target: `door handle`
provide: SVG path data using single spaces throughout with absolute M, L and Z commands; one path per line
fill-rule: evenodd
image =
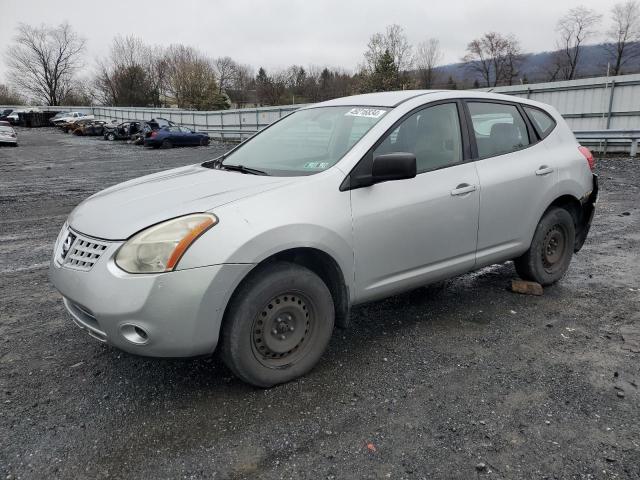
M 476 185 L 471 185 L 466 183 L 462 183 L 457 186 L 454 190 L 451 190 L 450 194 L 453 196 L 459 196 L 467 194 L 472 192 L 476 190 Z
M 541 166 L 540 166 L 538 170 L 534 171 L 537 176 L 542 176 L 547 175 L 553 172 L 555 170 L 554 169 L 545 165 Z

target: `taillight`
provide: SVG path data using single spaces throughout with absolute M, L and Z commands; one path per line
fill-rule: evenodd
M 157 136 L 157 132 L 155 131 L 153 131 L 150 133 L 150 137 L 153 138 Z
M 588 163 L 589 167 L 591 171 L 594 171 L 595 167 L 595 161 L 594 157 L 592 153 L 588 148 L 583 146 L 579 146 L 579 150 L 583 156 L 584 156 Z

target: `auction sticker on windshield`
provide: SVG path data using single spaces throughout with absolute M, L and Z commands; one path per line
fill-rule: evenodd
M 352 116 L 372 118 L 380 118 L 386 111 L 386 110 L 370 108 L 364 108 L 358 107 L 352 109 L 345 114 L 345 116 Z

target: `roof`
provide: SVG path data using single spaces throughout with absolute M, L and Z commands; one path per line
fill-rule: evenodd
M 313 105 L 314 107 L 323 106 L 369 106 L 394 107 L 410 99 L 418 96 L 436 93 L 441 90 L 403 90 L 401 91 L 396 91 L 372 93 L 351 96 L 339 98 L 319 103 Z

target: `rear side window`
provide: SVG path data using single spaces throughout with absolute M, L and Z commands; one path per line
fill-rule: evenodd
M 529 118 L 536 127 L 542 138 L 546 137 L 553 129 L 555 126 L 555 122 L 551 116 L 545 112 L 536 108 L 524 106 L 524 109 Z
M 479 157 L 482 158 L 504 154 L 522 149 L 531 143 L 525 122 L 515 105 L 482 102 L 469 102 L 468 106 L 473 126 Z

